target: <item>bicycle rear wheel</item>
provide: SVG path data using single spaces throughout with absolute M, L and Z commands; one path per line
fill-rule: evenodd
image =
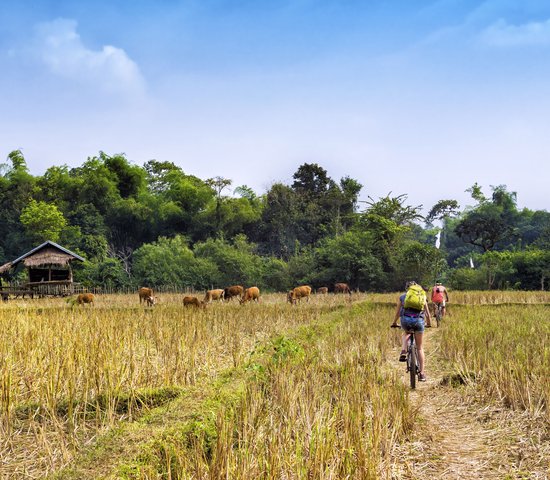
M 442 312 L 442 307 L 439 305 L 437 305 L 436 308 L 435 316 L 436 320 L 436 326 L 439 327 L 441 322 Z
M 408 352 L 407 362 L 410 378 L 410 383 L 411 389 L 415 389 L 416 385 L 417 373 L 417 362 L 416 345 L 410 345 Z

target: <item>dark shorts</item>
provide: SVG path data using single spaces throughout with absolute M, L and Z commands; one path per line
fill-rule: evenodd
M 400 320 L 401 328 L 407 332 L 411 331 L 419 333 L 424 333 L 424 320 L 423 316 L 414 316 L 403 315 Z

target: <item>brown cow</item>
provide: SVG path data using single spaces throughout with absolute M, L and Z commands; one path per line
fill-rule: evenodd
M 351 291 L 349 285 L 346 283 L 336 283 L 334 286 L 334 293 L 348 293 L 351 297 Z
M 155 297 L 153 295 L 153 291 L 151 288 L 145 287 L 141 287 L 138 291 L 139 299 L 141 305 L 144 300 L 148 306 L 150 306 L 154 305 L 155 301 Z
M 244 293 L 244 289 L 243 286 L 237 285 L 225 288 L 224 293 L 224 297 L 226 301 L 232 300 L 235 297 L 239 297 L 237 298 L 241 299 Z
M 210 303 L 214 300 L 223 301 L 224 295 L 224 290 L 222 289 L 216 289 L 212 290 L 208 290 L 203 301 L 206 303 Z
M 316 292 L 318 293 L 316 294 L 327 294 L 328 292 L 328 287 L 319 287 Z
M 94 295 L 91 293 L 83 293 L 78 295 L 76 299 L 76 303 L 78 303 L 78 305 L 89 304 L 92 306 L 94 305 Z
M 185 296 L 183 299 L 183 303 L 184 307 L 207 308 L 206 307 L 206 303 L 193 296 Z
M 246 289 L 243 296 L 240 301 L 241 305 L 249 301 L 253 300 L 257 302 L 259 302 L 260 292 L 259 288 L 255 286 L 254 287 L 250 287 Z
M 288 292 L 287 299 L 290 303 L 295 305 L 297 302 L 297 300 L 301 302 L 301 299 L 304 298 L 309 302 L 309 297 L 311 293 L 311 287 L 306 285 L 302 286 L 299 286 Z

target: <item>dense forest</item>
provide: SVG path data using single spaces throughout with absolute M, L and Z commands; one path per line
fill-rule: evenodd
M 335 182 L 320 165 L 305 163 L 297 168 L 291 185 L 276 182 L 263 195 L 244 185 L 233 188 L 231 179 L 217 177 L 204 180 L 187 174 L 174 163 L 152 160 L 139 167 L 120 155 L 110 156 L 102 152 L 75 168 L 52 166 L 41 177 L 30 174 L 22 151 L 12 151 L 0 168 L 0 264 L 13 260 L 46 240 L 52 240 L 88 259 L 75 267 L 75 279 L 90 287 L 125 288 L 143 285 L 201 289 L 232 284 L 257 285 L 265 290 L 282 291 L 301 283 L 321 287 L 341 280 L 362 291 L 399 290 L 406 279 L 415 279 L 427 285 L 437 278 L 456 289 L 547 289 L 550 275 L 550 212 L 517 208 L 516 194 L 503 185 L 490 187 L 489 195 L 477 183 L 469 188 L 473 205 L 463 208 L 454 199 L 441 199 L 424 218 L 421 206 L 408 206 L 406 194 L 358 202 L 363 185 L 348 176 Z M 15 281 L 24 274 L 19 270 L 3 281 Z

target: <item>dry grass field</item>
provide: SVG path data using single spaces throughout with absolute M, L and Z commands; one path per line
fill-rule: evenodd
M 359 478 L 462 478 L 461 454 L 465 465 L 479 454 L 478 478 L 547 478 L 549 445 L 550 311 L 548 292 L 451 292 L 452 304 L 441 328 L 426 331 L 429 382 L 410 393 L 402 366 L 396 360 L 400 333 L 390 329 L 396 295 L 367 294 L 312 296 L 310 302 L 291 307 L 283 294 L 263 295 L 260 304 L 214 303 L 203 309 L 182 308 L 182 295 L 164 294 L 153 308 L 140 306 L 137 295 L 98 295 L 94 306 L 71 306 L 63 299 L 16 300 L 0 305 L 0 478 L 125 478 L 129 479 L 222 478 L 240 479 L 261 478 Z M 456 422 L 457 405 L 464 410 L 465 430 L 454 429 L 454 437 L 490 434 L 497 452 L 460 450 L 461 441 L 451 444 L 444 422 Z M 440 450 L 443 444 L 455 449 L 456 477 L 449 473 L 449 461 Z

